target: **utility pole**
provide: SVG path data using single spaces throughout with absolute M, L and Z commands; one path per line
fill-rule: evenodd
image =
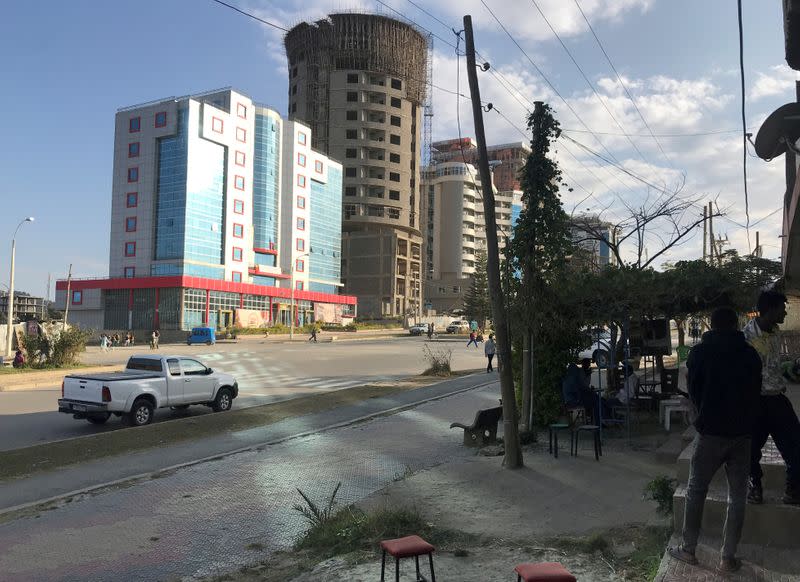
M 71 276 L 72 264 L 70 264 L 69 267 L 67 282 L 67 286 L 65 303 L 64 322 L 64 328 L 66 329 L 68 318 L 69 307 L 70 303 L 71 287 Z
M 716 244 L 714 235 L 713 224 L 713 203 L 709 201 L 708 206 L 708 220 L 709 226 L 710 258 L 710 262 L 713 267 L 716 263 L 715 264 L 716 253 Z
M 502 399 L 505 453 L 504 464 L 509 469 L 519 468 L 523 466 L 517 422 L 516 399 L 512 373 L 510 337 L 504 299 L 501 286 L 495 203 L 490 167 L 488 161 L 479 86 L 477 76 L 474 42 L 471 15 L 465 15 L 463 19 L 468 78 L 473 112 L 475 135 L 477 143 L 481 183 L 486 186 L 482 188 L 487 245 L 487 273 L 494 325 L 497 338 L 497 350 Z
M 703 261 L 705 262 L 707 259 L 707 246 L 708 236 L 707 231 L 708 223 L 707 225 L 708 217 L 708 209 L 704 204 L 703 211 Z
M 755 249 L 753 254 L 757 257 L 761 257 L 762 253 L 760 247 L 760 232 L 756 230 L 756 242 Z

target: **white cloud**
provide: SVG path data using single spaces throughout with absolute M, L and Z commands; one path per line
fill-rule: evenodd
M 756 72 L 757 77 L 749 92 L 749 99 L 755 101 L 766 97 L 784 95 L 788 98 L 794 96 L 794 81 L 800 80 L 800 73 L 791 69 L 784 64 L 771 66 L 767 72 Z

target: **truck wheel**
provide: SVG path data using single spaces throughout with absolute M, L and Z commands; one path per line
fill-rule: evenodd
M 208 340 L 204 343 L 208 346 L 209 346 L 213 343 L 209 340 Z
M 147 399 L 141 398 L 135 401 L 131 410 L 127 417 L 128 423 L 132 426 L 143 426 L 152 422 L 154 409 L 153 404 Z
M 229 388 L 224 387 L 220 388 L 214 401 L 213 400 L 212 408 L 214 412 L 222 412 L 230 410 L 232 406 L 232 394 Z
M 87 420 L 91 423 L 96 425 L 100 425 L 105 424 L 110 417 L 110 413 L 106 412 L 107 413 L 98 413 L 87 416 Z

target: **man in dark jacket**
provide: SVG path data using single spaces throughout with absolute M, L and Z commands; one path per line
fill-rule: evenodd
M 761 386 L 761 360 L 755 349 L 747 343 L 743 333 L 737 330 L 737 315 L 731 308 L 719 308 L 711 316 L 711 331 L 704 334 L 702 342 L 692 349 L 687 363 L 689 395 L 697 411 L 695 426 L 698 432 L 691 461 L 684 516 L 683 539 L 681 546 L 669 549 L 671 556 L 691 564 L 696 564 L 695 551 L 699 535 L 705 498 L 712 478 L 719 468 L 724 465 L 728 484 L 728 504 L 720 559 L 718 570 L 732 573 L 741 567 L 741 561 L 736 556 L 736 549 L 741 536 L 746 506 L 747 484 L 750 467 L 750 449 L 752 428 L 756 420 Z

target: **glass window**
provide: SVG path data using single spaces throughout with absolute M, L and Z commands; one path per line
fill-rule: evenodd
M 352 186 L 349 186 L 345 187 L 345 196 L 356 196 L 356 187 Z
M 400 163 L 400 155 L 396 153 L 390 153 L 390 162 L 395 163 Z
M 346 158 L 356 158 L 357 156 L 357 149 L 355 148 L 347 148 L 346 151 Z
M 233 226 L 233 236 L 237 238 L 242 238 L 244 237 L 243 226 L 242 224 L 235 223 Z
M 353 129 L 352 130 L 348 129 L 347 131 L 346 129 L 346 139 L 358 139 L 358 134 L 357 130 Z
M 297 175 L 297 186 L 305 188 L 306 186 L 306 180 L 305 176 L 301 175 Z
M 245 166 L 246 162 L 246 157 L 245 153 L 240 151 L 236 151 L 235 154 L 235 164 L 239 166 Z
M 305 154 L 301 153 L 298 153 L 297 158 L 297 162 L 299 166 L 304 167 L 306 166 L 306 158 Z
M 347 75 L 347 83 L 359 83 L 359 75 L 356 73 L 352 73 Z
M 297 196 L 297 208 L 304 209 L 306 206 L 306 200 L 304 196 Z
M 242 248 L 238 247 L 233 247 L 232 252 L 232 257 L 234 261 L 242 261 L 243 257 L 243 252 Z
M 400 108 L 401 106 L 401 99 L 396 97 L 392 97 L 390 101 L 391 106 L 396 108 Z
M 358 112 L 355 110 L 348 110 L 346 113 L 346 120 L 351 121 L 357 121 L 358 119 Z
M 298 217 L 296 221 L 297 229 L 300 230 L 305 230 L 305 219 L 300 217 Z
M 72 304 L 81 304 L 82 302 L 82 291 L 78 290 L 74 290 L 73 292 L 72 290 Z
M 391 88 L 397 90 L 401 90 L 402 88 L 402 82 L 398 79 L 392 79 L 391 82 Z
M 126 242 L 125 245 L 125 256 L 128 257 L 134 257 L 136 253 L 136 242 Z
M 396 190 L 390 190 L 389 193 L 389 198 L 392 200 L 399 200 L 400 198 L 400 192 Z
M 401 118 L 398 116 L 391 116 L 390 118 L 390 122 L 392 126 L 400 127 L 401 125 Z
M 212 131 L 218 133 L 222 134 L 224 130 L 224 123 L 222 119 L 213 116 L 212 121 Z
M 390 171 L 389 177 L 390 181 L 398 182 L 400 181 L 400 177 L 399 173 L 391 172 Z
M 300 238 L 296 239 L 296 250 L 300 251 L 304 251 L 305 245 L 305 240 Z
M 124 277 L 127 278 L 131 278 L 135 277 L 135 268 L 133 267 L 125 267 L 124 270 Z
M 139 132 L 140 130 L 141 118 L 137 116 L 138 117 L 133 117 L 129 119 L 129 133 Z
M 234 213 L 240 214 L 244 214 L 244 201 L 240 200 L 234 200 Z
M 244 104 L 238 103 L 237 106 L 237 113 L 238 117 L 245 119 L 246 119 L 247 115 L 247 108 Z
M 126 220 L 126 232 L 135 232 L 137 229 L 137 218 L 135 217 L 127 217 Z
M 307 137 L 305 133 L 303 132 L 298 132 L 298 143 L 301 145 L 306 145 Z
M 236 271 L 232 272 L 232 281 L 237 283 L 241 283 L 242 281 L 242 273 L 240 272 L 234 272 Z
M 139 177 L 138 172 L 138 167 L 133 167 L 128 169 L 127 178 L 128 178 L 128 182 L 131 183 L 138 182 Z
M 300 259 L 297 259 L 296 262 L 295 266 L 295 270 L 299 272 L 304 272 L 304 260 Z
M 129 208 L 138 207 L 138 192 L 128 192 L 126 198 L 126 206 Z
M 245 188 L 245 178 L 242 176 L 236 175 L 235 178 L 234 183 L 234 187 L 238 190 L 244 190 Z
M 348 102 L 357 102 L 358 100 L 358 93 L 356 92 L 347 92 L 346 98 Z
M 139 157 L 140 147 L 139 142 L 131 142 L 128 146 L 128 157 L 131 158 L 135 157 Z
M 390 143 L 394 145 L 401 145 L 401 139 L 399 135 L 392 134 L 391 136 L 390 134 Z
M 246 143 L 246 130 L 245 128 L 237 127 L 236 130 L 236 140 L 243 143 Z
M 181 376 L 181 370 L 180 365 L 178 359 L 167 359 L 168 369 L 171 376 Z
M 304 288 L 304 282 L 302 281 L 297 281 L 295 286 L 296 290 L 303 290 Z
M 323 173 L 323 162 L 316 159 L 315 164 L 315 171 L 318 173 Z
M 345 176 L 348 177 L 357 177 L 357 168 L 353 167 L 347 167 L 349 168 L 345 168 Z
M 158 128 L 165 127 L 167 122 L 167 112 L 158 112 L 155 116 L 155 127 Z
M 180 360 L 183 371 L 185 375 L 206 375 L 206 366 L 196 360 L 191 359 L 187 358 L 181 358 Z

